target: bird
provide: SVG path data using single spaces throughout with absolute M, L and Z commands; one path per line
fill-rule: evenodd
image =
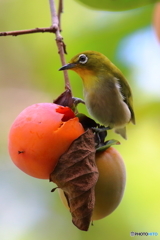
M 116 133 L 121 135 L 125 139 L 127 139 L 126 126 L 129 122 L 136 123 L 135 118 L 133 107 L 133 99 L 131 89 L 126 79 L 122 73 L 106 56 L 101 53 L 94 51 L 85 51 L 78 54 L 69 61 L 69 63 L 63 66 L 58 70 L 72 70 L 76 72 L 81 78 L 83 83 L 83 91 L 86 107 L 90 115 L 94 118 L 100 123 L 107 127 L 105 129 L 113 129 Z

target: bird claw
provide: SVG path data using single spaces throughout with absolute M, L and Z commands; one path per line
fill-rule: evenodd
M 73 102 L 75 107 L 80 103 L 85 104 L 85 101 L 80 98 L 72 97 Z
M 109 127 L 102 127 L 100 128 L 92 127 L 92 130 L 97 133 L 100 133 L 111 129 L 111 127 L 107 126 Z
M 72 103 L 72 108 L 75 113 L 78 114 L 78 110 L 77 107 L 79 103 L 81 103 L 85 104 L 85 103 L 82 99 L 74 97 L 72 97 L 73 105 Z

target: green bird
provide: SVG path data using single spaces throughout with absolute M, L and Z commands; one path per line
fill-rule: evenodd
M 135 123 L 135 116 L 133 108 L 132 92 L 129 85 L 127 81 L 120 70 L 105 56 L 99 52 L 91 51 L 86 51 L 81 53 L 80 53 L 71 59 L 69 63 L 60 68 L 59 70 L 67 70 L 69 69 L 74 71 L 82 78 L 84 91 L 84 95 L 85 103 L 89 113 L 99 122 L 107 127 L 106 129 L 114 129 L 116 133 L 120 134 L 124 139 L 127 139 L 126 130 L 126 124 L 130 122 Z

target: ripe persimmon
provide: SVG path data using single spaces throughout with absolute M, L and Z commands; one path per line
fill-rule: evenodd
M 99 174 L 99 178 L 96 184 L 95 189 L 95 205 L 92 217 L 93 220 L 98 220 L 104 218 L 115 210 L 121 201 L 124 192 L 126 180 L 126 172 L 124 162 L 121 156 L 118 151 L 114 148 L 113 147 L 109 147 L 108 149 L 102 152 L 97 152 L 96 155 L 96 163 L 98 168 Z
M 74 114 L 70 108 L 61 106 L 51 103 L 38 103 L 28 107 L 21 112 L 17 117 L 13 123 L 10 130 L 9 135 L 9 143 L 8 145 L 9 153 L 13 162 L 14 162 L 16 166 L 26 173 L 34 177 L 44 179 L 48 179 L 50 174 L 53 170 L 60 156 L 68 149 L 72 142 L 82 134 L 84 130 L 78 118 Z

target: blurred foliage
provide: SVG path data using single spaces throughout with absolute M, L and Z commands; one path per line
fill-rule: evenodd
M 1 186 L 0 209 L 0 239 L 7 240 L 42 240 L 46 239 L 63 240 L 96 240 L 117 239 L 129 240 L 131 231 L 142 232 L 150 232 L 154 231 L 160 233 L 160 210 L 159 206 L 160 196 L 159 188 L 160 178 L 160 156 L 159 143 L 160 121 L 160 98 L 154 98 L 146 92 L 139 88 L 131 73 L 136 71 L 135 66 L 130 66 L 118 57 L 120 43 L 127 37 L 151 25 L 153 8 L 149 6 L 124 12 L 107 12 L 90 10 L 71 0 L 64 3 L 64 13 L 62 17 L 63 36 L 67 47 L 67 61 L 76 54 L 85 50 L 93 50 L 101 52 L 113 61 L 124 73 L 133 89 L 135 111 L 137 120 L 136 127 L 130 124 L 127 128 L 128 132 L 128 142 L 122 139 L 111 131 L 109 133 L 109 138 L 117 138 L 122 144 L 116 147 L 122 155 L 126 164 L 127 176 L 127 184 L 124 196 L 120 205 L 113 214 L 102 220 L 93 222 L 95 226 L 91 226 L 89 232 L 81 232 L 73 226 L 69 212 L 65 209 L 59 199 L 57 192 L 49 193 L 54 186 L 47 181 L 32 178 L 26 175 L 14 166 L 7 152 L 7 139 L 10 126 L 17 115 L 26 107 L 37 102 L 52 102 L 64 89 L 63 73 L 58 71 L 61 65 L 53 35 L 49 33 L 41 34 L 33 34 L 16 37 L 0 37 L 0 108 L 1 116 L 0 121 L 1 125 L 0 146 L 0 178 Z M 16 0 L 12 1 L 0 0 L 0 31 L 8 31 L 50 26 L 50 10 L 47 1 L 24 1 Z M 83 98 L 81 80 L 74 72 L 69 72 L 73 92 L 75 96 Z M 79 110 L 87 114 L 85 106 L 80 106 Z M 130 48 L 129 55 L 134 49 Z M 142 239 L 142 237 L 135 237 L 135 239 Z
M 155 29 L 156 34 L 160 42 L 160 2 L 158 2 L 155 7 L 153 20 L 153 24 Z
M 157 0 L 114 0 L 116 1 L 110 0 L 103 0 L 99 1 L 95 0 L 89 1 L 91 0 L 77 0 L 80 2 L 84 4 L 89 7 L 100 10 L 117 11 L 121 11 L 128 10 L 144 6 L 150 4 L 154 4 L 152 3 L 159 1 Z

